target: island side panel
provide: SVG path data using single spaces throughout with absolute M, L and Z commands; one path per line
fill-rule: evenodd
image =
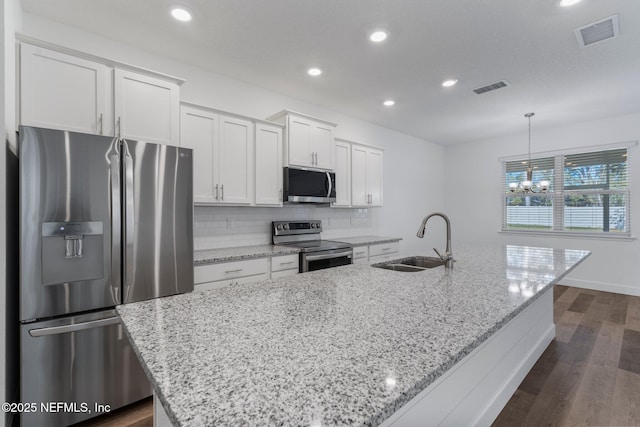
M 405 427 L 428 424 L 433 425 L 455 426 L 466 425 L 490 425 L 495 419 L 527 374 L 555 336 L 555 326 L 553 322 L 553 286 L 550 286 L 543 294 L 491 337 L 463 359 L 384 422 L 382 426 Z

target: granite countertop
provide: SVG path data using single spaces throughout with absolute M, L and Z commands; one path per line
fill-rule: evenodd
M 374 236 L 355 236 L 357 237 L 352 237 L 330 238 L 326 240 L 328 240 L 346 243 L 355 246 L 361 246 L 394 242 L 402 240 L 402 238 L 398 237 Z
M 378 425 L 487 339 L 589 255 L 588 251 L 512 246 L 456 246 L 455 257 L 457 261 L 453 269 L 436 268 L 417 273 L 391 271 L 364 265 L 350 265 L 255 283 L 128 304 L 117 307 L 129 338 L 169 418 L 175 425 Z
M 258 245 L 252 246 L 233 247 L 207 250 L 199 250 L 194 252 L 194 265 L 199 265 L 215 263 L 242 260 L 249 259 L 262 258 L 272 256 L 295 254 L 299 252 L 299 249 L 290 247 L 274 245 Z

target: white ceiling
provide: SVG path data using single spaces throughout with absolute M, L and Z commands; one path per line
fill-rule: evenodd
M 534 129 L 640 112 L 640 0 L 585 0 L 571 8 L 560 8 L 557 0 L 134 0 L 21 0 L 24 11 L 46 17 L 292 96 L 439 144 L 459 143 L 527 130 L 524 113 L 535 110 Z M 580 49 L 573 30 L 616 13 L 620 20 L 620 37 Z M 168 14 L 169 6 L 180 3 L 195 12 L 190 24 L 175 22 Z M 512 86 L 477 96 L 472 89 L 504 79 Z M 387 41 L 377 46 L 368 41 L 367 34 L 375 28 L 386 28 L 390 34 Z M 319 65 L 325 72 L 320 78 L 311 78 L 304 73 L 310 65 Z M 460 83 L 446 90 L 439 85 L 446 78 L 457 78 Z M 381 104 L 386 97 L 396 99 L 396 106 L 388 109 Z

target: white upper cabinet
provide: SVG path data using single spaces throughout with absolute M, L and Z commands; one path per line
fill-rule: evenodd
M 336 201 L 331 205 L 337 207 L 347 207 L 351 205 L 351 144 L 347 142 L 339 140 L 336 140 L 335 145 L 334 170 L 336 178 Z
M 24 44 L 20 45 L 20 87 L 19 98 L 20 102 L 19 117 L 20 124 L 31 126 L 73 131 L 94 134 L 113 135 L 113 121 L 111 105 L 111 89 L 110 68 L 105 65 L 40 47 Z
M 214 147 L 217 147 L 218 129 L 219 120 L 217 115 L 209 111 L 188 106 L 182 104 L 180 122 L 180 146 L 193 149 L 193 181 L 194 203 L 217 203 L 216 196 L 214 178 L 218 171 L 214 159 L 218 157 L 214 152 Z
M 353 144 L 351 150 L 352 204 L 352 206 L 383 206 L 383 153 L 380 149 Z
M 254 181 L 254 129 L 251 121 L 225 115 L 204 107 L 182 104 L 180 111 L 180 146 L 194 149 L 194 202 L 200 204 L 227 204 L 244 205 L 253 203 Z
M 253 180 L 254 136 L 253 125 L 251 121 L 220 115 L 220 132 L 217 165 L 218 163 L 219 175 L 217 183 L 220 187 L 219 201 L 223 203 L 236 204 L 251 204 L 253 196 Z
M 298 113 L 285 110 L 267 118 L 269 120 L 285 124 L 284 162 L 286 166 L 294 166 L 333 170 L 334 164 L 334 151 L 335 147 L 334 134 L 335 124 Z
M 179 145 L 179 86 L 183 80 L 146 70 L 137 69 L 131 66 L 60 47 L 58 51 L 22 42 L 20 49 L 19 124 L 111 136 L 120 136 L 130 139 L 164 144 Z
M 114 106 L 116 129 L 117 135 L 125 138 L 163 144 L 178 145 L 179 141 L 179 86 L 175 83 L 126 70 L 114 69 Z
M 283 180 L 282 157 L 282 128 L 276 125 L 272 125 L 263 123 L 256 123 L 255 132 L 255 205 L 282 206 L 282 184 Z

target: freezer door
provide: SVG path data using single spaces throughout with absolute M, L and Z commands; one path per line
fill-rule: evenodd
M 112 307 L 121 301 L 118 281 L 112 282 L 112 268 L 116 267 L 119 255 L 115 257 L 116 265 L 112 264 L 112 238 L 119 239 L 120 228 L 112 226 L 112 211 L 116 212 L 115 219 L 119 216 L 119 200 L 111 198 L 111 186 L 118 185 L 119 167 L 111 164 L 112 156 L 117 163 L 117 140 L 107 137 L 31 127 L 20 127 L 20 320 L 24 321 L 97 309 Z
M 100 410 L 107 405 L 113 410 L 151 395 L 151 387 L 138 360 L 125 335 L 119 318 L 114 309 L 95 313 L 21 325 L 21 401 L 37 404 L 36 412 L 22 412 L 21 419 L 23 426 L 66 426 L 101 414 Z M 67 406 L 57 406 L 59 401 Z
M 193 291 L 193 217 L 192 184 L 192 150 L 178 147 L 140 142 L 122 141 L 124 211 L 123 302 L 126 303 Z

